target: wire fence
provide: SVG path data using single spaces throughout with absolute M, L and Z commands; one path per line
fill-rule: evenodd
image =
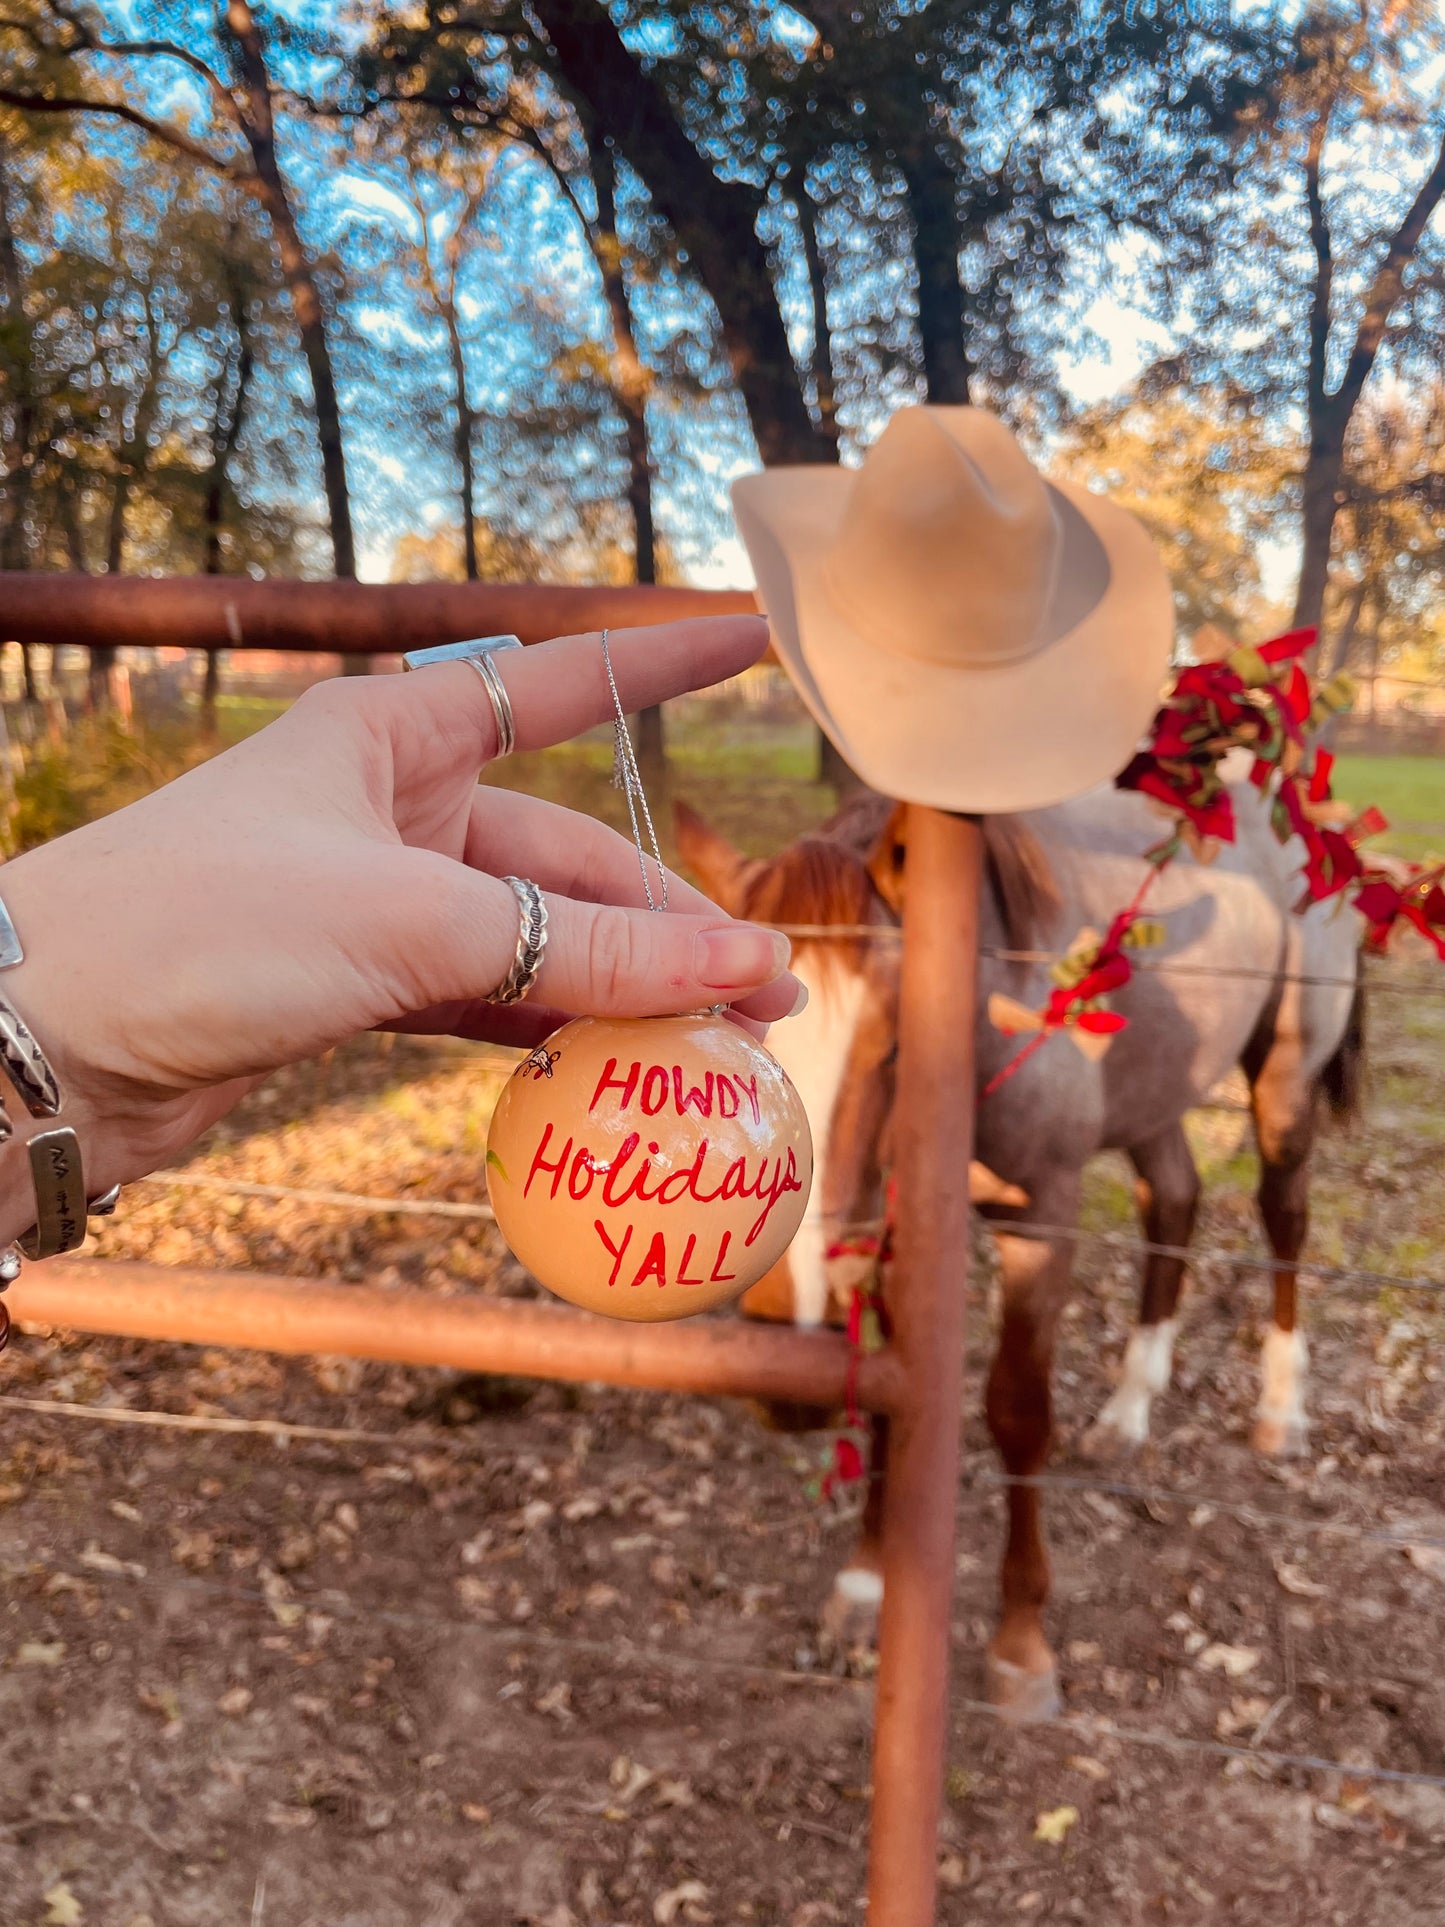
M 134 1182 L 156 1189 L 181 1188 L 266 1201 L 343 1209 L 374 1216 L 403 1215 L 430 1216 L 493 1224 L 496 1216 L 488 1204 L 398 1196 L 376 1196 L 317 1188 L 262 1183 L 182 1170 L 161 1170 Z M 1221 1247 L 1166 1244 L 1124 1233 L 1039 1221 L 991 1216 L 986 1220 L 995 1233 L 1042 1241 L 1102 1246 L 1129 1257 L 1162 1256 L 1186 1261 L 1192 1266 L 1215 1265 L 1239 1271 L 1271 1270 L 1280 1261 L 1268 1252 L 1236 1252 Z M 1296 1268 L 1303 1277 L 1382 1288 L 1445 1293 L 1445 1279 L 1369 1268 L 1301 1260 Z M 827 1224 L 840 1234 L 876 1234 L 884 1229 L 884 1219 L 814 1218 L 804 1221 Z
M 516 1626 L 500 1627 L 407 1608 L 360 1605 L 350 1594 L 327 1588 L 300 1596 L 288 1581 L 286 1605 L 352 1625 L 445 1635 L 496 1649 L 588 1663 L 589 1668 L 641 1667 L 674 1674 L 741 1679 L 805 1690 L 843 1691 L 871 1697 L 873 1682 L 842 1671 L 781 1666 L 761 1661 L 672 1651 L 658 1643 L 585 1639 Z M 1070 1737 L 1217 1760 L 1262 1771 L 1337 1777 L 1350 1782 L 1445 1788 L 1445 1775 L 1305 1752 L 1270 1749 L 1128 1723 L 1085 1711 L 1029 1722 L 1035 1730 L 1051 1730 Z M 81 1566 L 75 1571 L 57 1564 L 44 1548 L 21 1549 L 29 1567 L 64 1574 L 79 1585 L 129 1587 L 173 1597 L 177 1592 L 275 1611 L 276 1596 L 260 1587 L 245 1587 L 188 1574 L 168 1574 L 164 1580 L 153 1580 L 142 1566 Z M 1004 1711 L 986 1701 L 965 1697 L 951 1702 L 964 1715 L 1017 1729 Z

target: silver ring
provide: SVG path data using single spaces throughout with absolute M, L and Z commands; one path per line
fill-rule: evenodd
M 540 969 L 546 944 L 548 915 L 544 898 L 538 886 L 528 879 L 509 876 L 502 880 L 512 889 L 520 908 L 520 926 L 515 956 L 509 973 L 486 1001 L 508 1006 L 525 998 L 533 987 Z
M 498 759 L 511 753 L 515 745 L 515 722 L 509 695 L 490 653 L 484 651 L 464 658 L 480 677 L 486 690 L 496 723 L 498 740 L 496 755 Z
M 516 740 L 514 716 L 508 692 L 493 659 L 497 654 L 522 647 L 520 639 L 513 634 L 466 640 L 408 652 L 403 655 L 404 669 L 413 670 L 443 662 L 464 661 L 474 668 L 483 682 L 496 724 L 499 758 L 512 752 Z

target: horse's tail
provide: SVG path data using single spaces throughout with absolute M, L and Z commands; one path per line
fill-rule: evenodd
M 1367 1059 L 1365 983 L 1362 974 L 1357 978 L 1344 1033 L 1339 1044 L 1321 1072 L 1321 1081 L 1332 1112 L 1339 1119 L 1346 1120 L 1357 1116 L 1362 1106 Z
M 988 874 L 1002 913 L 1010 949 L 1023 950 L 1035 948 L 1048 938 L 1061 907 L 1059 891 L 1048 857 L 1039 839 L 1019 817 L 1005 814 L 983 818 L 985 853 Z

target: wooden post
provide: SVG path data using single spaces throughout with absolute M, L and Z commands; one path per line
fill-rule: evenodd
M 873 1815 L 868 1927 L 933 1927 L 936 1902 L 937 1835 L 947 1728 L 959 1418 L 969 1233 L 968 1174 L 973 1132 L 975 1000 L 982 837 L 978 822 L 915 806 L 909 809 L 899 1036 L 896 1237 L 891 1310 L 894 1354 L 904 1374 L 905 1396 L 892 1413 L 883 1500 L 883 1597 L 873 1765 Z

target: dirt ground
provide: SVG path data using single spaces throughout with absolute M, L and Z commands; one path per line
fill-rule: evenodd
M 658 1927 L 703 1922 L 809 1927 L 862 1920 L 871 1693 L 866 1664 L 838 1677 L 818 1653 L 817 1612 L 853 1533 L 853 1501 L 823 1504 L 810 1491 L 827 1441 L 771 1434 L 743 1406 L 321 1360 L 297 1361 L 28 1331 L 0 1365 L 0 1914 L 3 1927 Z M 1308 1463 L 1265 1467 L 1247 1449 L 1265 1292 L 1259 1275 L 1204 1261 L 1191 1284 L 1176 1386 L 1157 1408 L 1155 1441 L 1104 1479 L 1197 1495 L 1189 1504 L 1081 1488 L 1049 1497 L 1066 1721 L 1018 1732 L 975 1706 L 995 1591 L 1001 1508 L 979 1402 L 991 1339 L 986 1257 L 976 1283 L 968 1358 L 941 1920 L 961 1927 L 1004 1920 L 1418 1926 L 1445 1921 L 1445 1786 L 1370 1780 L 1366 1766 L 1445 1777 L 1442 1293 L 1316 1280 L 1307 1289 L 1316 1434 Z M 504 1064 L 482 1050 L 370 1041 L 275 1079 L 198 1149 L 191 1173 L 393 1197 L 480 1198 L 485 1123 Z M 1384 988 L 1425 978 L 1412 963 L 1385 967 L 1372 1008 L 1373 1091 L 1366 1121 L 1325 1139 L 1315 1164 L 1316 1262 L 1445 1277 L 1445 1203 L 1437 1178 L 1445 1120 L 1445 975 L 1423 999 Z M 487 1225 L 138 1186 L 99 1240 L 100 1254 L 464 1292 L 530 1292 Z M 1095 1479 L 1074 1444 L 1107 1395 L 1133 1313 L 1133 1262 L 1101 1241 L 1083 1245 L 1057 1372 L 1061 1472 Z M 1209 1188 L 1200 1247 L 1257 1250 L 1245 1121 L 1230 1092 L 1192 1121 Z M 36 1402 L 326 1428 L 334 1437 L 181 1429 L 42 1410 Z M 1123 1166 L 1100 1162 L 1084 1223 L 1102 1232 L 1128 1225 Z M 1344 1773 L 1208 1752 L 1208 1743 L 1346 1762 Z M 1358 1535 L 1408 1534 L 1409 1551 Z

